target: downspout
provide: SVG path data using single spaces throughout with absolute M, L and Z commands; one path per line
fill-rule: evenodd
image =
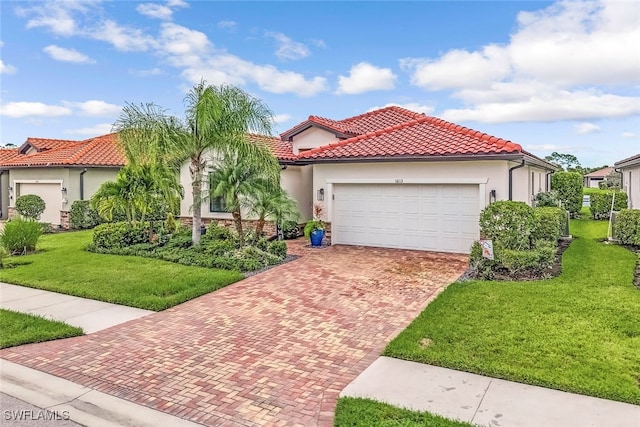
M 525 165 L 525 161 L 523 158 L 520 165 L 517 165 L 513 167 L 509 168 L 508 179 L 508 198 L 511 202 L 512 199 L 513 187 L 513 170 L 524 167 Z
M 546 172 L 545 179 L 545 192 L 547 192 L 551 190 L 550 181 L 550 175 L 551 175 L 555 172 L 553 171 L 548 171 L 550 172 Z
M 84 169 L 80 174 L 80 200 L 84 200 L 84 175 L 87 171 L 87 169 L 85 167 Z

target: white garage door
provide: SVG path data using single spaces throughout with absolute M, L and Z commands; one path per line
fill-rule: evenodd
M 472 244 L 479 236 L 479 185 L 422 184 L 335 184 L 332 225 L 332 243 L 342 244 L 411 249 L 460 253 L 468 253 Z
M 60 225 L 60 211 L 62 206 L 61 185 L 56 183 L 55 184 L 47 183 L 19 183 L 18 185 L 19 195 L 34 194 L 39 196 L 45 201 L 45 210 L 40 217 L 40 221 L 50 223 L 54 225 Z

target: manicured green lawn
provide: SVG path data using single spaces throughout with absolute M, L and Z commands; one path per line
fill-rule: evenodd
M 8 283 L 16 284 L 151 310 L 162 310 L 210 292 L 242 279 L 242 275 L 236 272 L 187 266 L 154 259 L 138 257 L 110 255 L 91 253 L 83 250 L 92 239 L 91 230 L 47 235 L 43 236 L 38 246 L 41 251 L 30 255 L 5 259 L 5 264 L 15 264 L 16 268 L 7 268 L 0 270 L 0 281 Z
M 471 424 L 450 420 L 425 412 L 420 412 L 399 408 L 386 404 L 367 399 L 353 398 L 341 398 L 338 402 L 335 415 L 334 426 L 339 427 L 368 427 L 372 426 L 389 427 L 411 427 L 415 426 L 430 427 L 470 427 Z
M 388 345 L 384 355 L 437 365 L 515 381 L 616 400 L 640 404 L 640 290 L 631 285 L 636 255 L 621 247 L 596 241 L 606 236 L 607 221 L 573 220 L 571 231 L 576 238 L 564 254 L 562 276 L 549 280 L 530 282 L 505 282 L 475 281 L 454 283 L 421 313 L 410 326 Z M 428 338 L 432 342 L 425 347 L 423 338 Z
M 80 328 L 71 326 L 62 322 L 48 320 L 38 316 L 0 309 L 0 348 L 10 347 L 30 343 L 40 342 L 82 335 L 84 331 Z

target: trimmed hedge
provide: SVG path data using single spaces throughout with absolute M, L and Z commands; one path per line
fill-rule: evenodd
M 567 214 L 564 209 L 556 207 L 538 207 L 533 210 L 534 220 L 534 226 L 531 232 L 531 236 L 535 247 L 539 241 L 548 242 L 555 244 L 565 232 L 567 218 Z
M 623 192 L 607 192 L 605 193 L 594 193 L 590 195 L 590 209 L 593 219 L 600 220 L 608 220 L 610 217 L 610 211 L 613 203 L 613 211 L 620 211 L 627 208 L 627 194 Z M 615 193 L 615 201 L 612 199 Z
M 149 223 L 138 223 L 134 225 L 127 222 L 104 223 L 95 227 L 93 235 L 93 243 L 96 247 L 104 249 L 122 248 L 138 244 L 149 242 Z
M 481 234 L 484 238 L 493 240 L 495 246 L 500 246 L 506 249 L 517 250 L 530 249 L 530 238 L 534 223 L 533 209 L 524 202 L 506 201 L 499 201 L 489 205 L 480 213 L 480 228 Z
M 547 192 L 540 192 L 536 194 L 535 199 L 535 207 L 559 207 L 560 202 L 559 201 L 557 192 L 553 191 Z
M 78 200 L 73 202 L 70 211 L 70 228 L 76 230 L 87 229 L 91 229 L 100 224 L 100 217 L 97 211 L 91 208 L 89 200 Z
M 640 210 L 636 209 L 623 209 L 617 214 L 614 226 L 614 235 L 622 244 L 640 246 Z
M 22 216 L 28 218 L 38 221 L 41 215 L 44 211 L 46 207 L 44 200 L 40 196 L 32 194 L 27 194 L 17 197 L 15 204 L 15 208 L 18 213 Z
M 583 175 L 577 172 L 564 172 L 560 171 L 551 175 L 551 187 L 556 192 L 562 207 L 570 212 L 570 214 L 574 217 L 578 216 L 582 206 L 583 190 Z

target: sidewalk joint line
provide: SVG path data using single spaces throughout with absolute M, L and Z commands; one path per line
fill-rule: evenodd
M 470 422 L 473 423 L 478 412 L 486 395 L 489 388 L 493 381 L 491 378 L 486 388 L 478 405 Z

